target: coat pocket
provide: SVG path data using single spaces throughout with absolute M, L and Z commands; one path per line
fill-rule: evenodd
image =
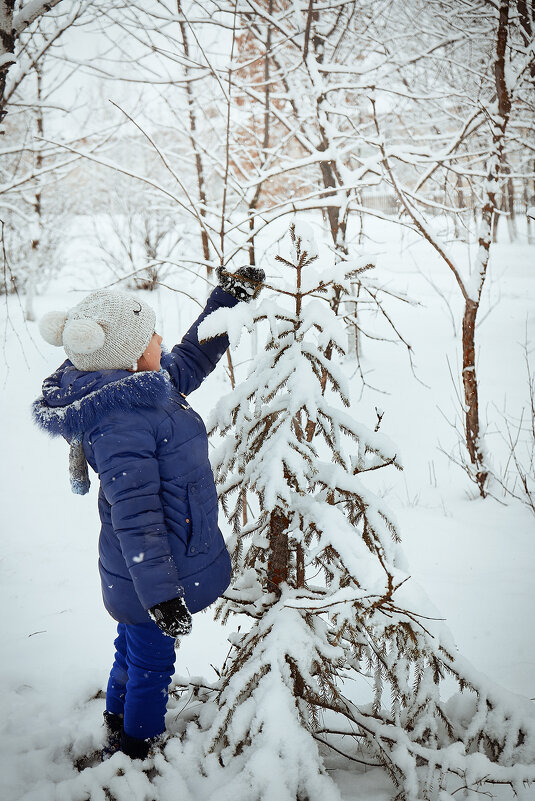
M 188 556 L 195 556 L 209 551 L 217 529 L 217 496 L 214 488 L 210 486 L 208 482 L 201 479 L 200 481 L 189 483 L 187 487 L 191 521 L 191 534 L 187 550 Z

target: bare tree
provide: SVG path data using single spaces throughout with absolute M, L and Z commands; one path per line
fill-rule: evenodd
M 525 52 L 517 51 L 518 21 L 511 16 L 512 0 L 501 0 L 495 12 L 494 5 L 478 2 L 465 4 L 456 15 L 448 14 L 448 6 L 440 2 L 429 6 L 434 19 L 441 19 L 441 32 L 466 28 L 468 35 L 458 34 L 452 51 L 446 52 L 445 61 L 455 68 L 448 72 L 448 81 L 441 80 L 435 89 L 451 121 L 442 120 L 445 130 L 436 129 L 435 137 L 426 135 L 424 126 L 430 119 L 418 97 L 413 101 L 423 144 L 413 149 L 388 144 L 388 135 L 377 111 L 375 96 L 371 97 L 375 123 L 376 139 L 386 177 L 396 194 L 402 209 L 402 215 L 434 249 L 454 277 L 464 302 L 462 329 L 462 379 L 464 391 L 465 440 L 471 467 L 470 474 L 484 497 L 487 491 L 488 468 L 480 421 L 478 384 L 476 372 L 476 326 L 500 204 L 500 191 L 506 193 L 511 180 L 530 177 L 513 172 L 505 159 L 508 151 L 511 114 L 519 123 L 535 99 L 531 77 L 533 53 L 528 47 Z M 465 181 L 478 201 L 475 263 L 469 276 L 438 230 L 436 219 L 456 216 L 457 210 L 448 203 L 449 184 L 453 177 L 458 192 Z M 468 79 L 459 68 L 459 59 L 469 51 L 475 52 Z M 441 156 L 437 159 L 433 152 L 433 139 L 441 144 Z M 459 109 L 461 86 L 465 93 L 466 103 Z M 518 139 L 518 126 L 512 131 L 512 140 Z M 522 147 L 529 147 L 529 142 L 522 142 Z
M 106 24 L 113 20 L 118 59 L 75 61 L 110 81 L 120 80 L 143 87 L 143 98 L 129 113 L 157 150 L 167 178 L 156 183 L 180 199 L 180 219 L 194 221 L 200 236 L 197 263 L 209 270 L 213 259 L 223 266 L 245 257 L 252 263 L 258 261 L 257 242 L 262 241 L 263 258 L 271 256 L 277 241 L 268 228 L 286 215 L 322 214 L 330 245 L 339 259 L 351 261 L 370 245 L 362 236 L 361 218 L 372 215 L 390 222 L 392 215 L 366 202 L 380 184 L 402 211 L 399 222 L 425 236 L 455 276 L 465 304 L 463 323 L 463 382 L 466 402 L 465 429 L 471 474 L 484 494 L 486 478 L 475 367 L 475 329 L 497 214 L 507 213 L 513 231 L 514 196 L 521 182 L 525 189 L 534 182 L 526 168 L 533 137 L 527 124 L 533 104 L 531 13 L 527 6 L 502 2 L 498 12 L 485 0 L 450 6 L 446 1 L 395 3 L 396 13 L 355 0 L 319 7 L 311 2 L 300 7 L 284 2 L 245 3 L 222 0 L 208 13 L 202 3 L 159 0 L 155 8 L 139 2 L 114 4 L 103 9 Z M 366 287 L 358 277 L 353 295 L 342 300 L 332 288 L 332 307 L 346 318 L 355 359 L 359 359 L 361 337 L 367 335 L 365 309 L 376 308 L 395 339 L 405 341 L 392 318 L 382 306 L 380 286 Z M 456 238 L 477 237 L 479 249 L 473 274 L 468 277 L 435 222 L 454 228 Z M 150 112 L 156 102 L 166 113 L 155 120 Z
M 59 4 L 61 0 L 30 0 L 25 3 L 17 3 L 13 0 L 0 0 L 0 126 L 6 114 L 6 102 L 5 93 L 7 76 L 11 66 L 17 62 L 17 45 L 22 35 L 49 12 Z M 41 54 L 36 54 L 32 67 L 36 64 Z M 51 38 L 57 38 L 57 31 L 51 33 Z M 61 30 L 64 23 L 60 21 L 59 27 Z M 0 127 L 0 133 L 4 132 Z
M 0 215 L 5 224 L 4 244 L 9 255 L 9 275 L 0 284 L 2 292 L 21 291 L 25 296 L 25 314 L 27 319 L 34 319 L 33 299 L 60 266 L 59 251 L 67 236 L 66 216 L 80 205 L 80 193 L 74 189 L 74 171 L 78 171 L 78 182 L 85 182 L 79 171 L 80 156 L 66 153 L 63 147 L 47 141 L 51 131 L 62 130 L 65 116 L 76 109 L 65 108 L 63 88 L 71 75 L 63 60 L 62 38 L 85 20 L 89 21 L 93 3 L 89 0 L 78 1 L 50 11 L 55 4 L 26 3 L 14 18 L 18 33 L 14 46 L 17 59 L 3 83 L 3 110 L 10 110 L 3 126 L 3 145 L 0 151 Z M 98 132 L 93 124 L 93 131 L 85 129 L 84 134 L 89 151 L 101 147 L 109 133 Z M 70 141 L 77 143 L 81 137 L 74 135 Z M 49 6 L 49 15 L 43 11 L 45 5 Z

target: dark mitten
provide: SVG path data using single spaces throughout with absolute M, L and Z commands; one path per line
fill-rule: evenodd
M 234 297 L 241 301 L 248 301 L 257 296 L 262 288 L 265 277 L 265 273 L 262 269 L 247 265 L 239 268 L 235 271 L 228 271 L 219 266 L 217 273 L 220 286 L 223 289 Z
M 190 633 L 192 628 L 192 617 L 183 598 L 178 597 L 160 603 L 148 610 L 151 618 L 167 636 L 175 638 L 182 635 L 186 635 Z

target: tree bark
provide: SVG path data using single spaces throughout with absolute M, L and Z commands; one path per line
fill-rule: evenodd
M 9 54 L 14 55 L 15 41 L 15 37 L 13 27 L 13 13 L 15 0 L 0 0 L 0 52 L 3 62 L 0 66 L 0 126 L 6 114 L 4 98 L 7 74 L 9 68 L 13 62 L 9 60 Z
M 301 544 L 298 544 L 296 550 L 296 588 L 303 588 L 305 585 L 305 572 L 304 549 Z
M 14 14 L 15 0 L 0 0 L 0 127 L 6 114 L 5 91 L 7 74 L 10 66 L 14 63 L 15 43 L 19 36 L 37 19 L 45 14 L 61 2 L 61 0 L 44 0 L 40 2 L 33 0 L 27 3 L 18 13 Z M 1 126 L 0 133 L 3 133 Z
M 289 549 L 288 530 L 289 519 L 279 508 L 271 512 L 270 523 L 270 531 L 269 535 L 270 547 L 268 562 L 268 591 L 274 591 L 280 593 L 280 584 L 287 581 L 289 568 Z
M 488 176 L 485 202 L 482 209 L 475 269 L 479 279 L 477 289 L 465 294 L 465 310 L 463 318 L 463 381 L 466 412 L 465 413 L 466 442 L 471 462 L 476 470 L 476 482 L 482 497 L 487 496 L 485 487 L 488 473 L 484 466 L 484 457 L 481 441 L 479 416 L 478 389 L 475 362 L 475 324 L 482 292 L 487 273 L 490 251 L 496 219 L 497 195 L 504 158 L 505 133 L 511 109 L 511 100 L 507 89 L 505 56 L 508 38 L 509 12 L 510 0 L 500 0 L 494 68 L 495 85 L 498 104 L 498 118 L 491 120 L 493 141 L 488 163 Z
M 507 217 L 510 242 L 514 242 L 517 241 L 518 235 L 516 222 L 515 199 L 514 180 L 509 176 L 507 180 L 505 190 Z M 506 167 L 507 172 L 510 172 L 509 167 Z
M 333 171 L 332 165 L 330 161 L 325 160 L 319 163 L 324 187 L 327 191 L 320 196 L 327 198 L 336 195 L 336 182 Z M 337 247 L 339 235 L 339 208 L 327 205 L 326 210 L 332 241 L 335 248 Z M 327 149 L 327 143 L 323 142 L 318 147 L 318 151 L 322 152 Z
M 532 0 L 530 4 L 527 0 L 517 0 L 517 9 L 519 17 L 520 30 L 524 45 L 527 49 L 530 46 L 533 35 L 533 22 L 535 19 L 535 2 Z M 535 79 L 535 58 L 532 58 L 529 69 L 531 77 Z
M 190 136 L 190 141 L 195 157 L 195 161 L 199 199 L 200 203 L 199 214 L 204 221 L 206 215 L 206 194 L 203 163 L 196 139 L 197 133 L 197 125 L 195 109 L 195 101 L 190 83 L 187 79 L 185 83 L 188 105 Z M 210 250 L 208 234 L 205 228 L 201 225 L 201 239 L 203 258 L 206 264 L 206 268 L 207 278 L 210 279 L 213 271 L 213 267 L 209 264 L 210 256 Z M 179 17 L 179 24 L 184 52 L 187 63 L 190 58 L 189 51 L 189 44 L 186 26 L 181 8 L 181 1 L 177 0 L 177 10 Z M 189 70 L 187 66 L 184 67 L 186 78 L 189 74 Z
M 42 212 L 42 177 L 37 177 L 36 182 L 33 204 L 35 230 L 34 228 L 31 244 L 31 271 L 26 284 L 25 317 L 26 321 L 35 321 L 36 317 L 33 305 L 37 280 L 37 275 L 40 270 L 40 254 L 43 225 Z M 42 75 L 41 68 L 38 63 L 35 68 L 37 81 L 37 91 L 36 95 L 38 103 L 36 114 L 36 128 L 38 137 L 41 141 L 44 135 L 44 124 L 42 104 Z M 35 166 L 38 174 L 43 167 L 43 158 L 40 145 L 36 155 Z
M 535 182 L 531 181 L 528 183 L 526 180 L 523 187 L 523 198 L 525 209 L 527 228 L 527 239 L 528 245 L 535 244 L 535 230 L 534 232 L 535 225 L 533 220 L 529 215 L 530 210 L 532 205 L 535 205 Z M 535 172 L 535 158 L 531 163 L 531 168 L 532 172 Z
M 271 98 L 271 78 L 270 65 L 272 34 L 272 25 L 268 22 L 266 34 L 265 49 L 265 53 L 263 65 L 264 103 L 263 126 L 263 135 L 261 161 L 261 167 L 264 167 L 267 157 L 270 140 Z M 263 187 L 263 183 L 261 180 L 257 185 L 253 196 L 249 204 L 248 209 L 250 215 L 249 226 L 251 233 L 248 249 L 249 253 L 249 264 L 256 267 L 255 240 L 255 223 L 254 212 L 256 211 Z M 268 13 L 271 18 L 273 11 L 273 0 L 269 0 L 268 5 Z
M 468 299 L 465 303 L 462 331 L 463 367 L 462 375 L 463 380 L 465 403 L 465 433 L 467 446 L 471 462 L 476 469 L 476 480 L 482 497 L 486 496 L 485 485 L 489 473 L 483 468 L 484 458 L 480 442 L 479 403 L 478 398 L 478 386 L 475 365 L 475 324 L 479 306 L 479 302 Z
M 456 205 L 460 212 L 454 215 L 455 235 L 456 239 L 460 239 L 466 241 L 467 236 L 464 227 L 468 224 L 465 214 L 464 216 L 465 208 L 465 201 L 462 178 L 459 174 L 457 177 L 455 189 L 456 201 Z

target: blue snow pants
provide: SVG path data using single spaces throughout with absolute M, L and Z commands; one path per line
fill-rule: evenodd
M 106 701 L 106 710 L 116 715 L 124 715 L 124 729 L 127 735 L 140 739 L 152 738 L 162 733 L 165 729 L 165 716 L 168 697 L 168 689 L 174 670 L 175 656 L 175 640 L 163 634 L 153 621 L 135 625 L 118 623 L 118 635 L 114 643 L 116 650 L 114 663 L 112 667 L 107 688 Z

